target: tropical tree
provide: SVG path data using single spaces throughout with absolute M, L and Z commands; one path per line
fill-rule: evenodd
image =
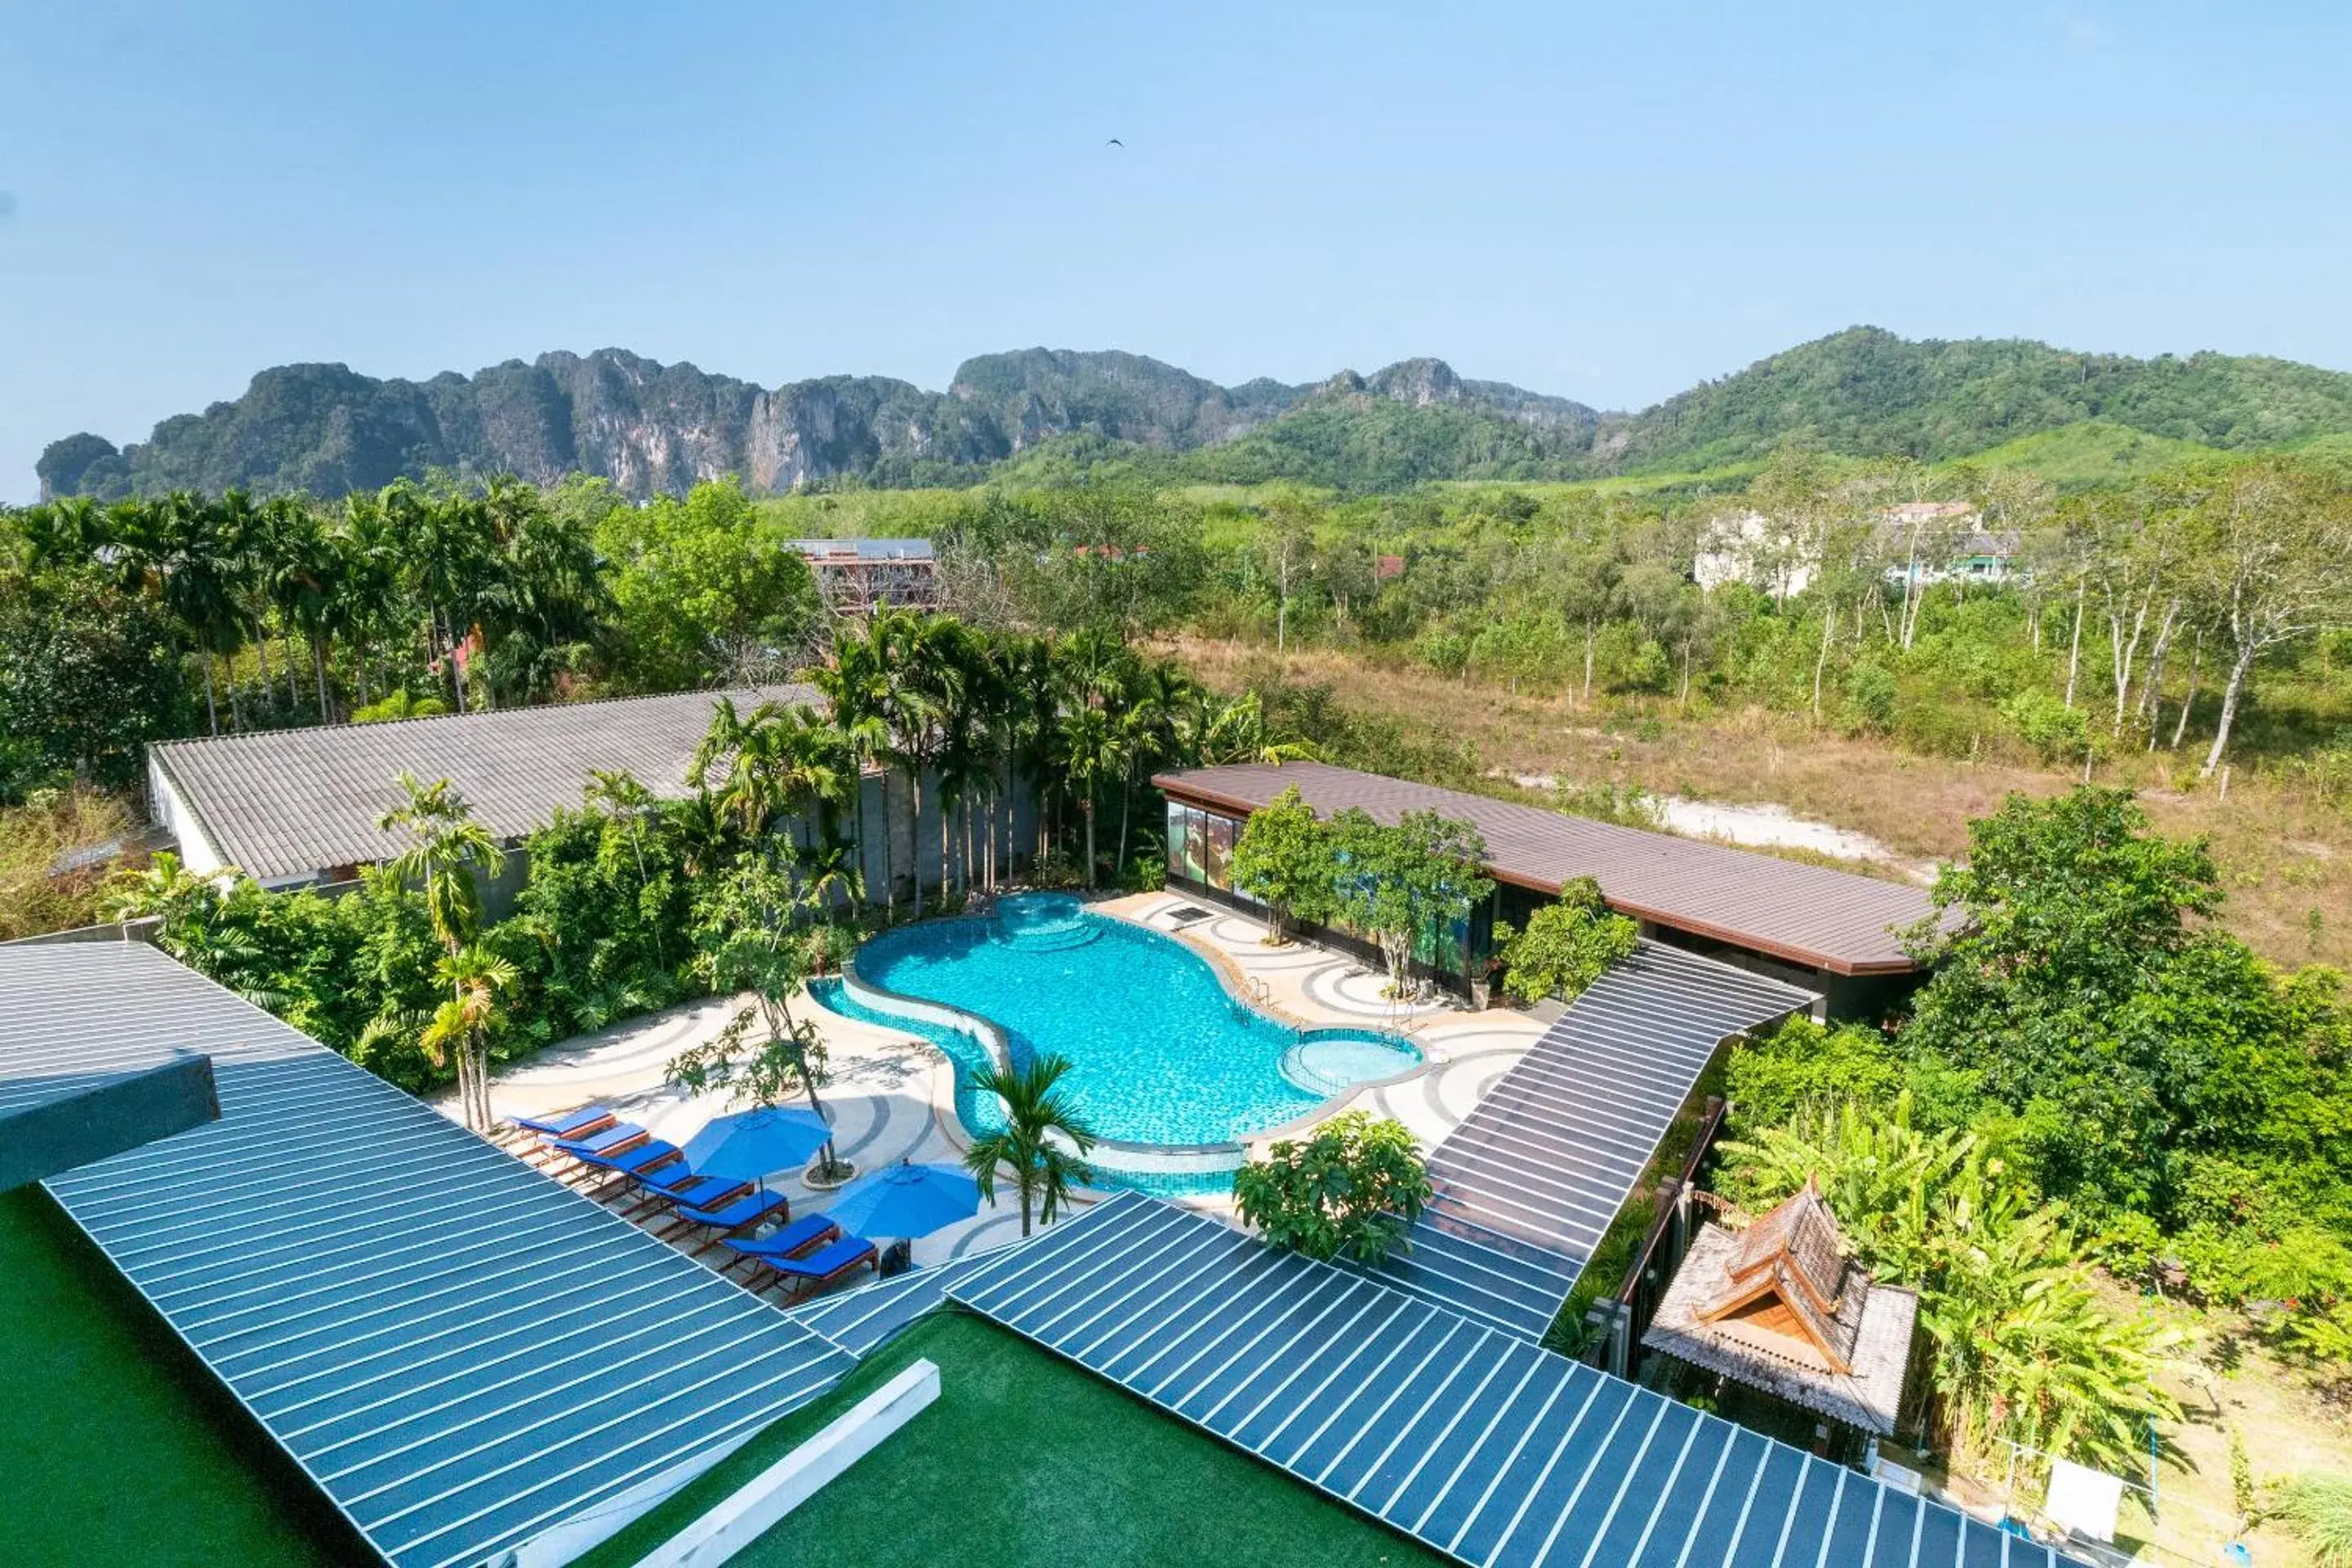
M 777 858 L 754 850 L 704 889 L 697 909 L 698 970 L 715 993 L 749 997 L 715 1037 L 682 1053 L 667 1065 L 668 1078 L 692 1093 L 726 1086 L 743 1102 L 772 1106 L 798 1092 L 820 1120 L 826 1118 L 818 1092 L 831 1080 L 827 1043 L 814 1018 L 795 1016 L 793 1005 L 815 967 L 810 935 L 799 926 L 817 911 Z M 819 1155 L 820 1173 L 837 1178 L 849 1171 L 829 1140 Z
M 1047 1053 L 1005 1071 L 992 1064 L 973 1075 L 973 1087 L 983 1095 L 995 1095 L 1003 1108 L 1003 1127 L 976 1137 L 964 1157 L 983 1198 L 994 1201 L 999 1166 L 1009 1168 L 1020 1207 L 1023 1236 L 1031 1234 L 1033 1208 L 1039 1222 L 1049 1226 L 1070 1199 L 1071 1189 L 1092 1181 L 1094 1173 L 1084 1159 L 1095 1143 L 1094 1133 L 1059 1087 L 1073 1065 L 1059 1054 Z
M 1267 910 L 1266 945 L 1286 944 L 1292 922 L 1323 923 L 1339 911 L 1340 869 L 1332 832 L 1318 821 L 1295 785 L 1286 787 L 1273 802 L 1253 813 L 1235 841 L 1231 863 L 1234 889 L 1260 900 Z
M 1306 1140 L 1279 1140 L 1235 1173 L 1234 1194 L 1239 1214 L 1273 1247 L 1318 1259 L 1342 1258 L 1370 1267 L 1401 1247 L 1433 1192 L 1416 1140 L 1402 1123 L 1357 1110 L 1343 1112 L 1318 1124 Z
M 505 854 L 493 834 L 475 818 L 470 806 L 445 777 L 426 785 L 404 769 L 395 779 L 407 799 L 383 815 L 378 825 L 383 830 L 407 832 L 411 841 L 386 868 L 398 882 L 421 888 L 429 921 L 446 955 L 453 959 L 478 937 L 481 922 L 481 881 L 496 879 L 504 868 Z M 461 1105 L 467 1126 L 486 1134 L 495 1123 L 488 1095 L 486 1037 L 478 1031 L 460 1043 L 455 1052 Z M 452 979 L 452 1001 L 465 1002 Z
M 451 989 L 451 996 L 440 1004 L 420 1035 L 417 1044 L 437 1067 L 452 1059 L 476 1063 L 469 1080 L 475 1098 L 466 1104 L 467 1124 L 482 1130 L 492 1122 L 487 1094 L 487 1037 L 502 1000 L 519 985 L 520 977 L 518 967 L 478 942 L 444 955 L 436 969 L 436 980 Z M 461 1080 L 469 1077 L 461 1069 Z
M 1609 910 L 1595 879 L 1584 876 L 1567 882 L 1556 902 L 1534 911 L 1522 932 L 1498 923 L 1496 930 L 1496 950 L 1507 968 L 1504 986 L 1512 996 L 1530 1004 L 1554 994 L 1572 1001 L 1613 964 L 1633 954 L 1638 942 L 1638 923 Z
M 1399 998 L 1410 993 L 1410 965 L 1420 944 L 1441 942 L 1449 928 L 1465 918 L 1493 886 L 1479 870 L 1486 854 L 1483 840 L 1469 822 L 1446 818 L 1433 810 L 1405 813 L 1394 827 L 1383 826 L 1359 808 L 1338 813 L 1329 823 L 1343 872 L 1339 889 L 1342 911 L 1355 928 L 1372 936 L 1381 947 L 1390 974 L 1389 995 Z

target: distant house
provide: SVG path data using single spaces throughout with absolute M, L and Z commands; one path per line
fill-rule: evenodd
M 792 547 L 809 564 L 826 604 L 841 614 L 866 614 L 883 606 L 924 610 L 938 609 L 940 600 L 935 548 L 928 538 L 814 539 L 793 542 Z
M 1805 1187 L 1740 1231 L 1708 1223 L 1695 1237 L 1643 1338 L 1644 1347 L 1869 1438 L 1892 1436 L 1900 1409 L 1917 1314 L 1917 1294 L 1906 1288 L 1879 1283 L 1854 1259 L 1818 1185 L 1810 1180 Z M 1818 1446 L 1833 1447 L 1826 1428 L 1817 1430 Z
M 1374 576 L 1376 582 L 1386 582 L 1401 578 L 1404 574 L 1406 563 L 1403 555 L 1381 554 L 1375 557 Z
M 1953 581 L 1995 583 L 2005 581 L 2015 573 L 2019 542 L 2016 532 L 1983 530 L 1977 510 L 1965 501 L 1915 501 L 1890 506 L 1880 514 L 1881 544 L 1888 562 L 1885 573 L 1888 584 L 1900 587 L 1908 577 L 1920 584 Z M 1782 600 L 1803 594 L 1819 564 L 1811 546 L 1776 526 L 1760 512 L 1749 511 L 1717 520 L 1702 536 L 1693 562 L 1693 580 L 1708 593 L 1729 583 L 1741 582 Z

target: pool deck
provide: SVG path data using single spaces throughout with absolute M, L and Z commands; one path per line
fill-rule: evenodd
M 1355 1105 L 1404 1121 L 1427 1147 L 1469 1114 L 1489 1088 L 1541 1035 L 1541 1021 L 1502 1008 L 1475 1013 L 1442 1004 L 1401 1008 L 1380 996 L 1385 979 L 1347 957 L 1297 942 L 1267 948 L 1263 925 L 1223 910 L 1200 921 L 1174 918 L 1192 900 L 1152 892 L 1097 901 L 1091 908 L 1173 936 L 1209 960 L 1236 990 L 1273 1015 L 1301 1026 L 1370 1026 L 1407 1034 L 1425 1054 L 1426 1068 L 1412 1077 L 1327 1102 L 1314 1121 Z M 492 1101 L 501 1114 L 539 1114 L 601 1101 L 672 1142 L 682 1142 L 711 1117 L 738 1108 L 718 1091 L 693 1097 L 667 1080 L 666 1065 L 680 1051 L 718 1033 L 735 1009 L 732 1002 L 707 998 L 561 1043 L 494 1076 Z M 839 1151 L 865 1170 L 902 1160 L 959 1162 L 967 1144 L 952 1110 L 952 1069 L 934 1046 L 918 1037 L 839 1016 L 812 1003 L 805 1009 L 825 1036 L 835 1079 L 820 1095 L 835 1122 Z M 926 1268 L 1004 1244 L 1019 1236 L 1018 1208 L 1001 1204 L 913 1244 L 916 1261 Z M 791 1197 L 794 1214 L 823 1212 L 826 1197 L 788 1176 L 769 1184 Z M 1229 1215 L 1229 1199 L 1191 1199 L 1191 1206 Z M 723 1258 L 716 1251 L 702 1255 L 714 1268 Z M 1309 1122 L 1275 1131 L 1294 1135 Z

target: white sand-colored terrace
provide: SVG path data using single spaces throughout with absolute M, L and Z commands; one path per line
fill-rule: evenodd
M 1318 1108 L 1314 1121 L 1354 1105 L 1402 1121 L 1428 1147 L 1463 1119 L 1542 1031 L 1540 1021 L 1513 1010 L 1473 1012 L 1445 1002 L 1401 1006 L 1381 997 L 1385 979 L 1348 957 L 1297 942 L 1270 949 L 1261 923 L 1174 894 L 1150 892 L 1097 902 L 1092 908 L 1177 937 L 1218 967 L 1234 989 L 1270 1013 L 1299 1026 L 1374 1026 L 1409 1035 L 1427 1058 L 1423 1070 L 1402 1081 L 1364 1089 Z M 496 1074 L 491 1097 L 499 1114 L 542 1114 L 597 1102 L 681 1145 L 710 1118 L 741 1108 L 720 1090 L 693 1096 L 668 1081 L 667 1064 L 682 1050 L 716 1034 L 734 1013 L 735 1002 L 707 998 L 566 1041 Z M 953 1111 L 951 1066 L 935 1046 L 919 1037 L 841 1016 L 806 1001 L 826 1040 L 833 1081 L 820 1091 L 841 1152 L 863 1171 L 903 1160 L 959 1163 L 968 1142 Z M 915 1260 L 925 1267 L 1010 1241 L 1019 1236 L 1018 1206 L 1003 1192 L 997 1205 L 913 1244 Z M 772 1175 L 768 1186 L 791 1197 L 793 1214 L 822 1213 L 827 1200 L 788 1170 Z M 1226 1211 L 1230 1200 L 1195 1200 L 1196 1206 Z M 701 1256 L 715 1268 L 728 1256 L 716 1248 Z

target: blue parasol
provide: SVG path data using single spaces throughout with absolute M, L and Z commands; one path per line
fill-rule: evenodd
M 831 1131 L 824 1120 L 806 1109 L 769 1107 L 715 1117 L 682 1146 L 688 1166 L 698 1173 L 740 1181 L 763 1183 L 772 1174 L 798 1167 L 831 1140 Z
M 844 1187 L 824 1210 L 825 1215 L 847 1231 L 870 1237 L 913 1237 L 926 1235 L 977 1213 L 980 1196 L 972 1175 L 958 1165 L 901 1163 L 867 1173 Z

